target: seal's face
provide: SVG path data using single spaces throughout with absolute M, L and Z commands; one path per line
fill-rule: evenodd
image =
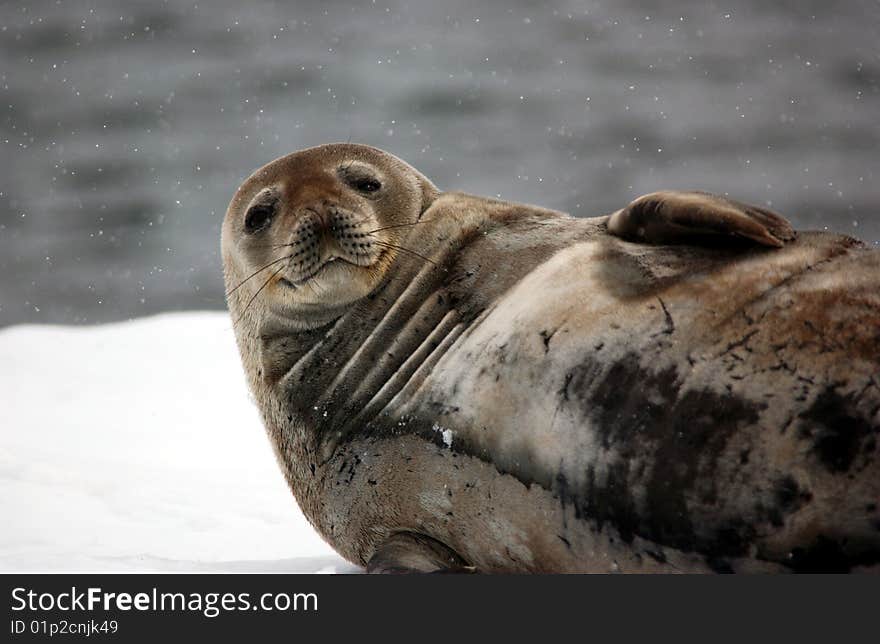
M 335 310 L 363 298 L 376 288 L 396 256 L 400 239 L 438 194 L 428 180 L 402 161 L 382 151 L 362 145 L 337 144 L 308 149 L 283 157 L 258 170 L 242 185 L 231 202 L 223 227 L 223 254 L 232 311 L 241 315 L 259 297 L 259 305 L 279 316 L 292 319 L 320 317 L 321 310 Z

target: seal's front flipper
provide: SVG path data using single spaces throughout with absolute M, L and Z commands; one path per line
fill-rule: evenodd
M 702 192 L 687 192 L 663 191 L 642 196 L 611 215 L 608 221 L 609 233 L 630 241 L 649 243 L 692 243 L 706 237 L 720 238 L 725 236 L 744 238 L 769 247 L 782 247 L 784 243 L 795 239 L 795 233 L 789 222 L 783 217 L 769 210 Z
M 367 564 L 367 573 L 403 574 L 412 573 L 465 573 L 474 572 L 473 567 L 468 566 L 465 561 L 452 550 L 440 542 L 424 535 L 407 532 L 393 534 L 379 546 Z

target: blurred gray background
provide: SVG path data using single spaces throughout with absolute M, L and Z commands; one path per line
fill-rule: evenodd
M 94 2 L 61 1 L 0 3 L 0 326 L 23 322 L 96 323 L 170 310 L 224 307 L 218 235 L 226 205 L 240 181 L 264 162 L 302 147 L 345 139 L 380 146 L 406 159 L 443 187 L 529 202 L 586 216 L 608 213 L 642 193 L 661 188 L 702 188 L 773 207 L 802 227 L 835 229 L 880 244 L 880 3 L 873 1 L 638 2 L 625 0 L 546 2 L 429 1 L 323 2 L 188 1 Z

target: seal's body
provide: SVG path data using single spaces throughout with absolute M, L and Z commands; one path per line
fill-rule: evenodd
M 699 193 L 661 193 L 643 198 L 611 216 L 580 220 L 545 209 L 438 191 L 401 161 L 364 146 L 329 146 L 291 155 L 260 170 L 238 191 L 224 223 L 224 260 L 239 344 L 251 385 L 285 475 L 306 516 L 343 556 L 377 571 L 461 570 L 542 572 L 569 571 L 850 570 L 880 563 L 880 254 L 847 237 L 818 233 L 793 234 L 784 220 L 767 211 Z M 378 189 L 350 195 L 327 180 L 313 195 L 297 196 L 320 175 L 346 177 L 355 162 L 373 168 Z M 352 259 L 352 271 L 367 271 L 359 291 L 327 268 L 302 268 L 307 253 Z M 270 224 L 248 230 L 255 207 L 272 202 Z M 397 201 L 386 209 L 381 191 L 390 183 Z M 246 279 L 268 260 L 275 263 L 257 278 Z M 301 254 L 278 259 L 279 246 Z M 347 257 L 343 245 L 365 244 Z

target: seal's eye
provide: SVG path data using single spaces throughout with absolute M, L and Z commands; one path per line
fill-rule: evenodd
M 381 188 L 381 184 L 378 180 L 371 178 L 359 178 L 352 181 L 352 186 L 359 191 L 366 193 L 373 193 L 377 191 Z
M 273 207 L 266 205 L 254 205 L 247 213 L 245 220 L 245 230 L 249 233 L 253 233 L 263 229 L 270 223 L 273 213 Z

